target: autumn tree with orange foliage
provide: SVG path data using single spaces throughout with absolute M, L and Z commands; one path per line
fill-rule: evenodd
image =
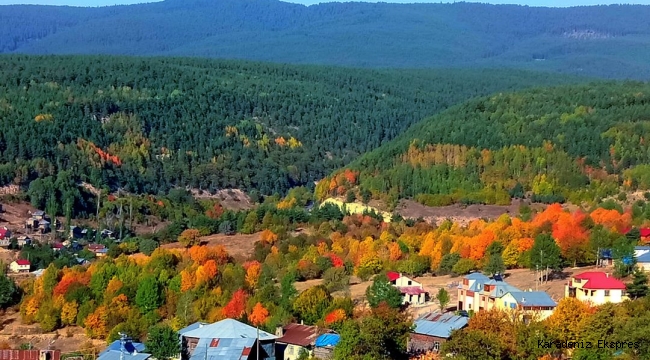
M 259 279 L 261 272 L 261 264 L 257 261 L 252 261 L 244 263 L 244 268 L 246 272 L 245 280 L 250 289 L 254 289 L 257 287 Z
M 278 235 L 277 235 L 270 230 L 266 229 L 261 232 L 260 237 L 261 241 L 264 243 L 272 245 L 278 240 Z
M 254 326 L 260 326 L 266 323 L 269 317 L 269 313 L 267 309 L 259 302 L 253 307 L 251 312 L 248 317 L 249 322 Z
M 245 314 L 246 304 L 248 300 L 248 294 L 242 289 L 238 289 L 233 295 L 231 299 L 222 310 L 223 316 L 227 318 L 237 319 L 241 319 Z

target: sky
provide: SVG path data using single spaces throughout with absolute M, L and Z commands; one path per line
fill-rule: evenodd
M 517 4 L 533 6 L 562 7 L 569 6 L 592 5 L 624 3 L 650 5 L 650 0 L 621 0 L 617 1 L 605 0 L 484 0 L 476 2 L 486 2 L 494 4 Z M 17 4 L 31 4 L 54 5 L 85 6 L 102 6 L 122 4 L 130 4 L 146 2 L 153 2 L 144 0 L 0 0 L 0 5 Z M 432 2 L 436 3 L 441 1 L 423 0 L 383 0 L 384 2 L 399 3 L 410 3 L 419 2 L 423 3 Z M 326 0 L 284 0 L 284 1 L 309 5 L 327 1 Z M 444 0 L 441 2 L 454 2 L 450 0 Z M 372 3 L 378 1 L 368 1 Z

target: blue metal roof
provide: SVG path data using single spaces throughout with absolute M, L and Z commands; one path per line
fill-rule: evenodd
M 600 258 L 607 259 L 611 259 L 613 258 L 611 249 L 600 249 L 599 256 Z
M 146 360 L 150 358 L 152 354 L 140 353 L 131 354 L 125 352 L 122 357 L 121 351 L 117 350 L 111 350 L 105 352 L 98 356 L 97 360 Z
M 206 338 L 212 339 L 217 338 L 222 339 L 257 338 L 258 333 L 256 328 L 232 319 L 224 319 L 224 320 L 187 331 L 182 336 L 201 339 Z M 277 338 L 277 336 L 261 330 L 259 330 L 259 336 L 260 340 L 273 340 Z
M 142 352 L 145 350 L 145 346 L 143 343 L 135 342 L 126 342 L 124 351 L 131 354 L 137 351 L 138 352 Z M 113 343 L 109 344 L 109 346 L 100 353 L 99 356 L 110 351 L 120 351 L 121 347 L 121 341 L 116 339 Z
M 650 252 L 646 253 L 645 253 L 637 257 L 637 263 L 650 263 Z
M 419 318 L 415 322 L 415 333 L 443 338 L 448 338 L 453 330 L 461 329 L 467 325 L 469 318 L 464 316 L 455 315 L 454 313 L 445 313 L 435 312 L 433 313 L 429 313 Z
M 218 339 L 218 342 L 214 343 L 212 338 L 205 338 L 200 339 L 190 359 L 191 360 L 244 360 L 248 358 L 252 348 L 255 344 L 256 340 L 255 338 L 224 338 Z
M 317 347 L 329 347 L 327 346 L 333 347 L 337 345 L 339 343 L 340 339 L 340 335 L 336 334 L 323 334 L 316 338 L 315 345 Z
M 498 282 L 495 284 L 490 284 L 492 285 L 496 285 L 495 289 L 490 292 L 489 296 L 496 298 L 500 298 L 509 292 L 513 293 L 514 292 L 520 292 L 521 290 L 505 282 Z
M 487 282 L 490 281 L 490 278 L 483 274 L 478 272 L 474 272 L 465 276 L 465 279 L 472 280 L 478 280 L 483 282 Z
M 194 322 L 196 323 L 191 324 L 184 328 L 178 331 L 179 335 L 181 335 L 181 336 L 188 332 L 199 328 L 203 326 L 208 325 L 208 323 L 198 322 Z
M 533 306 L 554 307 L 558 305 L 547 293 L 542 291 L 524 292 L 518 291 L 520 292 L 512 292 L 510 293 L 518 304 L 524 306 Z

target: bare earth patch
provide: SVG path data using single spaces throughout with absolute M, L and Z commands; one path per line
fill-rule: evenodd
M 224 246 L 230 255 L 236 258 L 242 258 L 246 259 L 253 254 L 255 241 L 256 242 L 260 240 L 260 233 L 250 234 L 251 235 L 240 234 L 230 235 L 216 234 L 202 237 L 201 240 L 203 245 L 211 246 L 222 245 Z M 163 248 L 171 249 L 178 248 L 184 248 L 181 244 L 177 242 L 174 243 L 162 245 Z
M 15 311 L 9 310 L 0 317 L 1 324 L 0 337 L 0 344 L 5 346 L 5 343 L 13 348 L 17 348 L 22 344 L 27 343 L 31 343 L 35 349 L 46 349 L 51 343 L 51 348 L 59 350 L 63 352 L 70 352 L 83 350 L 89 353 L 96 352 L 103 349 L 107 346 L 106 341 L 94 340 L 89 339 L 85 334 L 83 329 L 78 327 L 69 327 L 50 333 L 43 334 L 38 324 L 28 325 L 21 324 L 19 313 Z

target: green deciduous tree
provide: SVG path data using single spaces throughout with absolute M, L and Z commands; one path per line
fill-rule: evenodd
M 372 284 L 366 289 L 366 298 L 371 307 L 376 308 L 383 302 L 387 303 L 391 308 L 399 308 L 402 304 L 402 296 L 399 290 L 391 284 L 388 278 L 385 274 L 380 274 L 375 277 Z
M 296 299 L 293 304 L 293 309 L 306 324 L 314 324 L 318 321 L 325 315 L 324 313 L 332 301 L 332 297 L 324 285 L 318 285 L 302 292 Z
M 150 328 L 150 329 L 147 339 L 145 342 L 146 351 L 152 355 L 155 359 L 162 360 L 166 360 L 174 357 L 181 353 L 181 349 L 178 334 L 170 327 L 166 325 L 157 325 Z
M 152 275 L 148 275 L 139 282 L 135 300 L 136 305 L 144 312 L 149 312 L 154 310 L 161 306 L 164 299 L 162 293 L 162 289 L 156 277 Z
M 435 298 L 438 303 L 442 312 L 446 311 L 446 308 L 450 301 L 451 300 L 448 292 L 444 288 L 440 288 Z

